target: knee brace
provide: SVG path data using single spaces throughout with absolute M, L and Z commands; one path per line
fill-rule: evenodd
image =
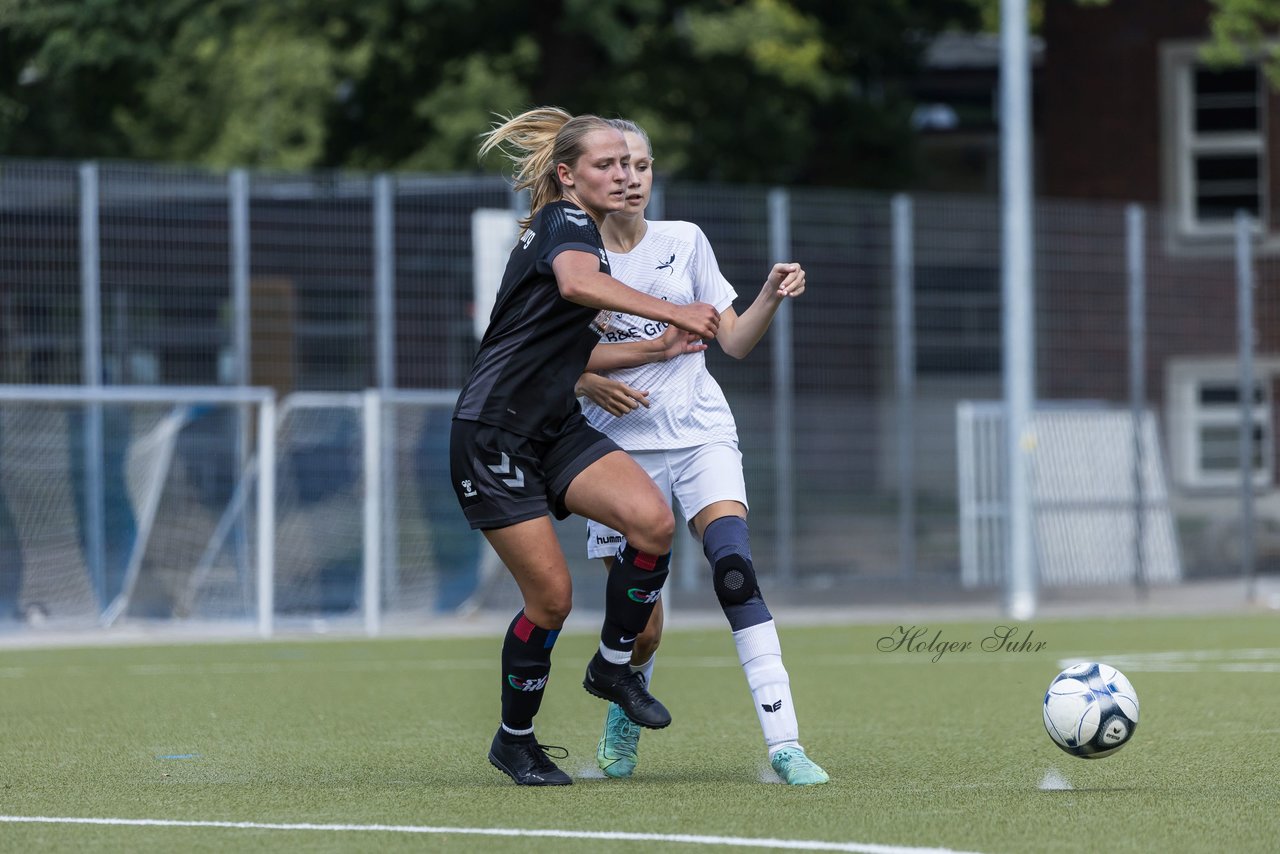
M 735 516 L 727 516 L 714 520 L 703 532 L 703 549 L 711 565 L 715 592 L 722 607 L 742 605 L 758 594 L 758 585 L 752 562 L 748 538 L 748 530 L 745 520 Z
M 716 560 L 713 565 L 713 580 L 715 592 L 722 607 L 742 605 L 756 595 L 758 588 L 751 562 L 737 554 L 730 554 Z

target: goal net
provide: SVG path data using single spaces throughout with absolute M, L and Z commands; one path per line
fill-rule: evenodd
M 482 536 L 469 529 L 449 485 L 448 462 L 449 431 L 455 395 L 450 392 L 398 392 L 383 394 L 302 393 L 288 396 L 281 405 L 278 430 L 279 468 L 277 499 L 278 529 L 276 607 L 280 618 L 340 620 L 345 614 L 361 620 L 370 634 L 379 631 L 384 622 L 421 621 L 426 614 L 456 610 L 473 594 L 479 579 Z
M 16 617 L 29 623 L 68 627 L 112 624 L 127 618 L 199 617 L 261 624 L 265 606 L 260 566 L 271 550 L 259 535 L 263 510 L 245 476 L 266 446 L 273 457 L 274 438 L 260 442 L 261 423 L 274 407 L 268 391 L 0 386 L 0 620 Z M 235 560 L 207 573 L 197 589 L 192 590 L 193 573 L 222 523 L 234 533 Z
M 1158 432 L 1153 414 L 1144 411 L 1136 430 L 1132 414 L 1126 409 L 1081 404 L 1047 403 L 1032 416 L 1035 445 L 1030 455 L 1030 484 L 1035 552 L 1039 583 L 1047 587 L 1140 583 L 1170 583 L 1181 579 L 1181 566 Z M 957 408 L 957 444 L 962 583 L 968 587 L 997 585 L 1005 581 L 1005 545 L 1007 517 L 1004 407 L 998 403 L 963 402 Z
M 29 624 L 80 626 L 150 621 L 255 625 L 264 636 L 279 627 L 307 630 L 347 629 L 376 634 L 390 621 L 419 626 L 431 613 L 466 611 L 491 592 L 492 558 L 480 534 L 469 529 L 449 485 L 448 439 L 454 392 L 292 394 L 279 403 L 265 390 L 0 386 L 0 628 L 15 616 Z

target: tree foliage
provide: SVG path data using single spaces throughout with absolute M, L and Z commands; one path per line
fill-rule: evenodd
M 1206 59 L 1214 63 L 1224 65 L 1238 65 L 1248 56 L 1261 56 L 1272 87 L 1280 87 L 1280 45 L 1276 40 L 1280 35 L 1280 0 L 1211 0 L 1214 10 L 1211 20 L 1212 42 L 1205 52 Z
M 362 0 L 165 0 L 0 0 L 0 153 L 42 156 L 150 158 L 223 166 L 350 167 L 363 169 L 474 170 L 477 137 L 495 117 L 540 104 L 635 118 L 650 130 L 663 171 L 705 180 L 890 186 L 909 177 L 912 166 L 910 85 L 929 35 L 951 26 L 977 27 L 981 0 L 539 0 Z

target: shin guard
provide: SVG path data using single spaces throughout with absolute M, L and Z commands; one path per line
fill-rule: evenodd
M 644 629 L 661 594 L 661 590 L 669 573 L 670 554 L 654 555 L 643 553 L 624 543 L 609 572 L 606 588 L 605 616 L 601 634 L 600 652 L 608 661 L 618 664 L 628 663 L 637 637 Z
M 502 653 L 502 727 L 512 734 L 522 734 L 532 731 L 534 717 L 538 711 L 549 675 L 551 655 L 559 630 L 550 630 L 538 627 L 527 618 L 522 610 L 511 623 L 504 638 Z

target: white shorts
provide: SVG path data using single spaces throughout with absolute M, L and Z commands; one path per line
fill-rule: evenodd
M 672 498 L 693 531 L 692 519 L 704 508 L 718 501 L 733 500 L 748 508 L 742 468 L 742 456 L 735 442 L 722 441 L 688 448 L 629 452 L 655 482 L 670 505 L 674 506 Z M 623 538 L 620 533 L 598 522 L 587 520 L 587 557 L 592 558 L 614 557 Z

